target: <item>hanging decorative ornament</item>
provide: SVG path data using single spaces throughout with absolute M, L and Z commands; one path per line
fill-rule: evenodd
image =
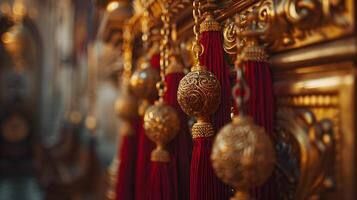
M 144 58 L 142 63 L 139 67 L 146 70 L 142 70 L 138 69 L 140 71 L 136 74 L 139 76 L 132 76 L 131 83 L 132 87 L 130 89 L 135 90 L 134 86 L 142 86 L 141 89 L 136 90 L 138 97 L 143 97 L 139 110 L 140 116 L 140 120 L 137 133 L 138 133 L 138 141 L 136 158 L 135 175 L 135 200 L 142 200 L 146 198 L 146 196 L 149 184 L 150 166 L 150 155 L 151 151 L 156 147 L 150 140 L 145 133 L 144 126 L 144 115 L 146 110 L 148 106 L 152 104 L 157 97 L 156 83 L 160 80 L 160 77 L 158 69 L 161 66 L 157 66 L 152 63 L 150 59 L 151 54 L 149 48 L 152 39 L 149 8 L 149 4 L 146 0 L 144 3 L 144 10 L 142 19 L 142 41 L 145 53 Z M 137 85 L 133 83 L 135 83 L 135 79 L 138 80 Z
M 196 117 L 197 121 L 192 128 L 193 147 L 190 174 L 190 199 L 193 200 L 210 199 L 214 200 L 225 199 L 229 194 L 224 194 L 225 190 L 225 186 L 215 175 L 212 168 L 209 157 L 211 152 L 212 141 L 215 131 L 210 119 L 210 116 L 217 110 L 220 103 L 221 88 L 219 82 L 214 74 L 206 70 L 206 67 L 200 64 L 199 57 L 203 52 L 203 47 L 199 42 L 199 30 L 198 23 L 200 14 L 199 1 L 195 0 L 193 3 L 193 13 L 195 24 L 193 29 L 195 36 L 195 40 L 193 44 L 192 50 L 195 56 L 194 64 L 191 69 L 191 72 L 186 75 L 180 82 L 177 94 L 177 99 L 183 111 L 188 115 Z
M 142 100 L 139 108 L 139 112 L 140 116 L 143 116 L 147 107 L 151 104 L 150 102 L 157 98 L 156 83 L 160 80 L 160 76 L 158 70 L 153 68 L 151 65 L 149 55 L 145 55 L 139 65 L 137 69 L 133 74 L 130 81 L 130 86 L 132 91 L 134 95 Z M 148 9 L 148 5 L 145 5 L 145 10 L 143 14 L 142 27 L 142 38 L 144 49 L 148 50 L 149 40 L 148 42 L 149 37 L 150 27 L 150 18 Z
M 180 82 L 177 95 L 177 99 L 182 109 L 187 115 L 197 117 L 197 123 L 195 123 L 192 129 L 192 137 L 195 138 L 208 137 L 213 136 L 214 132 L 212 125 L 210 122 L 210 117 L 217 109 L 219 105 L 220 101 L 220 93 L 221 89 L 217 79 L 214 74 L 206 70 L 206 67 L 201 65 L 199 59 L 199 55 L 203 53 L 203 49 L 202 45 L 198 41 L 199 36 L 198 27 L 198 19 L 199 13 L 198 5 L 199 1 L 195 0 L 193 3 L 194 9 L 193 14 L 195 19 L 195 23 L 194 30 L 196 40 L 194 42 L 192 49 L 195 54 L 195 63 L 192 67 L 191 70 Z
M 250 188 L 263 184 L 268 179 L 272 172 L 274 167 L 275 157 L 273 146 L 268 136 L 265 132 L 263 128 L 255 124 L 252 118 L 240 116 L 241 117 L 234 117 L 232 122 L 221 129 L 217 136 L 213 145 L 212 158 L 213 166 L 216 172 L 217 176 L 221 178 L 224 182 L 233 186 L 238 191 L 232 200 L 250 200 L 252 199 L 249 194 Z
M 214 127 L 215 132 L 231 121 L 230 111 L 231 107 L 230 77 L 229 70 L 228 66 L 225 61 L 223 48 L 221 26 L 215 19 L 213 14 L 213 10 L 217 9 L 217 5 L 214 2 L 214 0 L 207 0 L 207 2 L 202 6 L 205 11 L 203 15 L 204 19 L 200 26 L 200 42 L 205 50 L 200 57 L 200 62 L 210 71 L 216 76 L 221 86 L 220 104 L 217 110 L 212 117 L 212 123 Z M 229 186 L 225 189 L 229 192 Z
M 179 129 L 180 122 L 176 112 L 172 107 L 168 105 L 161 98 L 153 105 L 148 108 L 145 114 L 144 121 L 144 125 L 147 136 L 156 144 L 156 149 L 152 152 L 151 157 L 151 161 L 164 162 L 170 162 L 170 157 L 169 152 L 164 148 L 176 135 Z
M 139 69 L 134 72 L 131 78 L 130 83 L 131 90 L 135 96 L 141 99 L 142 99 L 142 103 L 140 105 L 139 112 L 140 116 L 144 114 L 146 109 L 150 104 L 150 100 L 154 100 L 157 95 L 156 90 L 156 84 L 159 80 L 159 74 L 157 70 L 152 68 L 148 60 L 146 58 L 143 63 L 139 68 Z
M 251 117 L 245 116 L 245 104 L 248 100 L 250 98 L 251 92 L 244 79 L 244 69 L 242 69 L 244 56 L 237 54 L 237 58 L 235 62 L 235 68 L 237 72 L 237 81 L 232 91 L 233 96 L 235 96 L 236 104 L 239 110 L 240 115 L 233 118 L 232 122 L 222 128 L 215 139 L 211 156 L 213 167 L 218 177 L 220 177 L 224 182 L 233 186 L 237 191 L 232 200 L 249 200 L 253 199 L 249 193 L 251 188 L 261 185 L 268 179 L 274 169 L 275 159 L 275 154 L 272 142 L 262 127 L 256 125 Z
M 173 181 L 174 181 L 174 186 L 177 194 L 177 199 L 182 200 L 189 200 L 189 189 L 190 165 L 192 144 L 192 140 L 190 134 L 188 123 L 188 119 L 187 115 L 183 112 L 177 101 L 177 94 L 178 86 L 180 81 L 184 76 L 184 67 L 180 58 L 175 36 L 176 32 L 175 26 L 172 26 L 172 44 L 170 48 L 169 57 L 170 62 L 166 70 L 165 82 L 167 86 L 167 90 L 165 93 L 164 98 L 165 102 L 174 108 L 179 116 L 180 120 L 180 129 L 178 135 L 170 145 L 172 154 L 171 164 Z
M 145 112 L 144 121 L 145 133 L 156 145 L 156 149 L 153 150 L 151 154 L 151 166 L 149 183 L 148 187 L 147 199 L 154 200 L 160 200 L 177 199 L 177 194 L 175 194 L 174 185 L 169 163 L 170 161 L 170 153 L 166 150 L 166 146 L 178 133 L 180 126 L 180 119 L 174 108 L 168 105 L 164 100 L 164 96 L 166 91 L 165 76 L 165 70 L 169 63 L 168 47 L 170 30 L 170 17 L 168 12 L 169 8 L 168 1 L 165 1 L 161 18 L 163 23 L 162 33 L 163 39 L 160 48 L 160 65 L 161 69 L 160 71 L 161 81 L 157 83 L 157 87 L 159 95 L 159 100 L 156 101 L 154 105 L 150 106 Z
M 133 200 L 135 195 L 135 168 L 136 160 L 131 157 L 136 154 L 137 138 L 137 134 L 135 134 L 137 128 L 135 124 L 137 124 L 138 110 L 138 104 L 136 99 L 129 90 L 129 82 L 131 74 L 132 64 L 132 39 L 130 34 L 130 30 L 128 26 L 126 26 L 123 33 L 124 41 L 123 45 L 124 67 L 123 73 L 121 78 L 120 91 L 120 95 L 115 103 L 115 109 L 118 116 L 121 121 L 119 133 L 120 133 L 120 152 L 118 153 L 119 159 L 119 167 L 117 175 L 116 190 L 115 199 L 122 199 Z
M 274 104 L 273 91 L 272 78 L 269 65 L 267 61 L 268 57 L 264 46 L 259 44 L 259 40 L 265 33 L 265 28 L 258 21 L 259 14 L 257 8 L 255 8 L 245 16 L 245 27 L 242 27 L 241 36 L 245 42 L 241 54 L 242 62 L 245 67 L 245 79 L 250 89 L 251 96 L 247 102 L 246 110 L 247 115 L 251 116 L 258 125 L 263 127 L 271 139 L 275 140 L 274 127 Z M 257 199 L 266 200 L 276 200 L 278 192 L 276 186 L 276 182 L 272 176 L 265 184 L 252 190 L 252 196 Z

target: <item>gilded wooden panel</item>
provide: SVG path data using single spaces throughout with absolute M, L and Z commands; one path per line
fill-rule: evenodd
M 275 89 L 278 113 L 277 114 L 277 131 L 279 138 L 277 145 L 279 160 L 277 175 L 281 197 L 280 199 L 355 199 L 354 189 L 355 185 L 354 175 L 355 138 L 354 117 L 355 81 L 353 63 L 346 62 L 333 64 L 341 68 L 338 70 L 323 70 L 318 73 L 314 70 L 301 74 L 294 72 L 284 72 L 292 76 L 285 76 L 285 80 L 281 75 L 275 82 Z M 311 67 L 314 68 L 324 68 L 324 66 Z

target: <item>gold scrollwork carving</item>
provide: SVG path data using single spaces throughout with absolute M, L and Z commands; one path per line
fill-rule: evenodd
M 336 150 L 336 145 L 333 119 L 325 118 L 319 119 L 312 110 L 301 107 L 299 108 L 286 107 L 284 106 L 279 109 L 278 113 L 277 132 L 279 136 L 279 141 L 277 146 L 279 161 L 278 167 L 280 174 L 284 174 L 289 183 L 284 185 L 280 183 L 280 187 L 290 187 L 286 185 L 291 184 L 290 189 L 282 188 L 281 199 L 319 199 L 323 198 L 327 191 L 335 188 L 335 176 L 336 158 L 333 156 Z
M 271 51 L 278 51 L 305 46 L 306 45 L 326 40 L 337 38 L 350 33 L 353 31 L 353 11 L 351 10 L 353 7 L 353 0 L 338 0 L 334 1 L 308 0 L 280 0 L 276 1 L 270 0 L 264 0 L 254 5 L 240 14 L 241 15 L 248 12 L 252 12 L 253 8 L 258 10 L 259 22 L 259 26 L 266 29 L 265 34 L 261 38 Z M 225 49 L 229 54 L 234 54 L 237 52 L 231 51 L 237 44 L 231 36 L 234 30 L 232 29 L 233 23 L 232 19 L 228 19 L 225 24 L 224 31 Z

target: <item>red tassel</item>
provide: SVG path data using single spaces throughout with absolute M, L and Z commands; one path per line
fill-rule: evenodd
M 159 70 L 160 68 L 160 54 L 154 54 L 151 58 L 150 63 L 152 68 L 157 69 Z
M 143 127 L 143 119 L 141 116 L 140 121 L 140 125 L 138 133 L 138 139 L 136 167 L 135 188 L 135 199 L 137 200 L 141 200 L 145 199 L 148 183 L 150 171 L 150 154 L 153 149 L 154 149 L 155 145 L 149 140 L 145 134 L 145 131 Z
M 172 172 L 170 167 L 170 163 L 166 162 L 151 162 L 150 182 L 149 183 L 150 188 L 148 190 L 147 196 L 147 200 L 177 200 L 177 196 L 174 190 L 176 189 L 173 187 L 173 181 L 171 176 Z
M 135 199 L 138 200 L 144 200 L 146 196 L 147 198 L 147 193 L 150 170 L 150 156 L 152 151 L 155 147 L 154 143 L 153 143 L 147 138 L 143 125 L 143 117 L 140 117 L 140 127 L 138 133 L 138 142 L 136 162 L 136 166 L 135 189 Z M 159 54 L 154 54 L 156 55 L 153 55 L 150 62 L 152 68 L 157 69 L 159 69 L 159 61 L 160 57 Z
M 215 175 L 212 168 L 210 157 L 212 146 L 213 137 L 209 138 L 198 138 L 193 140 L 193 144 L 194 146 L 192 154 L 191 169 L 190 188 L 191 186 L 190 197 L 191 200 L 228 200 L 231 195 L 231 192 L 227 185 L 223 184 Z
M 248 85 L 250 89 L 250 97 L 247 103 L 247 113 L 254 118 L 255 122 L 261 126 L 264 127 L 268 135 L 274 140 L 276 136 L 274 134 L 274 105 L 273 90 L 272 79 L 269 64 L 265 62 L 260 62 L 250 61 L 246 63 L 245 74 L 245 78 Z M 277 193 L 274 180 L 272 176 L 264 185 L 260 187 L 253 190 L 252 195 L 258 200 L 277 200 Z
M 172 171 L 172 176 L 176 194 L 179 200 L 189 200 L 189 188 L 190 166 L 190 154 L 192 147 L 192 142 L 187 121 L 187 117 L 182 110 L 177 101 L 177 91 L 180 80 L 184 77 L 184 73 L 178 73 L 172 73 L 167 75 L 165 79 L 167 87 L 167 90 L 164 97 L 165 101 L 175 109 L 180 117 L 181 124 L 180 125 L 180 130 L 177 136 L 174 140 L 171 145 L 172 158 L 170 163 Z
M 207 138 L 197 138 L 193 140 L 193 148 L 191 164 L 190 191 L 190 200 L 228 200 L 231 195 L 230 187 L 219 180 L 213 171 L 210 156 L 212 148 L 212 143 L 213 137 Z M 221 85 L 221 102 L 217 111 L 212 118 L 214 128 L 216 132 L 227 123 L 230 121 L 230 92 L 229 73 L 224 60 L 221 37 L 220 32 L 216 31 L 210 31 L 201 33 L 200 43 L 204 46 L 204 52 L 200 59 L 201 64 L 207 67 L 207 69 L 215 74 Z
M 215 74 L 221 86 L 221 102 L 218 109 L 212 118 L 214 128 L 217 133 L 225 124 L 230 123 L 231 96 L 230 77 L 229 70 L 225 62 L 224 57 L 222 46 L 221 33 L 218 31 L 208 31 L 201 34 L 200 42 L 204 48 L 204 52 L 200 59 L 201 64 L 207 67 L 208 70 Z
M 135 177 L 135 164 L 136 160 L 132 157 L 136 155 L 137 139 L 137 134 L 136 136 L 137 130 L 134 135 L 126 136 L 122 137 L 120 153 L 119 158 L 119 166 L 117 182 L 116 191 L 116 199 L 119 200 L 134 200 L 135 190 L 135 181 L 134 183 Z M 138 129 L 140 124 L 136 122 L 135 130 L 136 130 Z

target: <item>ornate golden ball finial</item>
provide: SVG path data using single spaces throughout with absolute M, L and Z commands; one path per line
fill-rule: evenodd
M 145 62 L 141 65 L 146 67 L 142 68 L 141 68 L 135 71 L 131 77 L 130 82 L 130 86 L 131 90 L 136 97 L 143 99 L 152 99 L 157 96 L 156 84 L 160 79 L 159 73 L 158 70 L 152 68 L 149 62 L 150 61 L 143 61 Z
M 199 57 L 203 52 L 204 50 L 198 39 L 199 35 L 198 20 L 200 16 L 199 2 L 194 0 L 193 5 L 193 14 L 195 21 L 194 31 L 195 35 L 195 40 L 192 47 L 192 50 L 195 55 L 195 64 L 191 67 L 191 72 L 186 75 L 180 82 L 177 94 L 177 99 L 179 104 L 184 112 L 188 115 L 193 116 L 197 118 L 197 123 L 194 124 L 192 130 L 192 138 L 204 137 L 208 137 L 213 136 L 214 132 L 213 126 L 210 122 L 210 115 L 214 113 L 218 108 L 220 101 L 221 90 L 220 85 L 217 79 L 214 74 L 206 70 L 206 68 L 200 64 Z
M 146 135 L 157 145 L 156 149 L 152 152 L 151 156 L 151 160 L 154 161 L 166 162 L 170 161 L 170 157 L 168 152 L 164 149 L 168 142 L 169 142 L 177 135 L 180 125 L 180 121 L 178 116 L 176 112 L 173 108 L 162 101 L 157 101 L 154 105 L 150 106 L 146 111 L 144 118 L 144 126 Z
M 168 2 L 165 2 L 165 6 L 161 17 L 163 24 L 162 30 L 161 31 L 163 40 L 162 38 L 160 49 L 160 77 L 161 79 L 156 85 L 157 90 L 160 98 L 151 106 L 146 110 L 144 118 L 144 126 L 146 135 L 156 144 L 156 148 L 151 154 L 151 161 L 162 162 L 170 162 L 170 157 L 169 152 L 165 150 L 165 146 L 176 136 L 179 130 L 180 126 L 180 121 L 179 117 L 174 108 L 173 108 L 165 103 L 163 97 L 166 91 L 165 78 L 165 71 L 169 64 L 169 47 L 168 49 L 169 41 L 170 27 L 169 25 L 170 19 L 168 11 L 169 11 L 169 6 Z
M 159 73 L 158 70 L 152 68 L 149 62 L 150 61 L 144 61 L 144 63 L 140 66 L 144 66 L 144 68 L 141 68 L 135 71 L 131 77 L 130 82 L 130 88 L 132 93 L 143 101 L 140 106 L 139 111 L 139 115 L 143 115 L 146 109 L 149 105 L 148 101 L 156 98 L 157 96 L 156 84 L 160 79 Z
M 203 69 L 203 70 L 192 71 L 185 76 L 180 82 L 177 95 L 177 99 L 179 104 L 184 112 L 188 115 L 193 116 L 197 118 L 197 123 L 193 125 L 192 134 L 193 138 L 202 137 L 208 137 L 214 134 L 213 128 L 209 121 L 209 116 L 215 112 L 219 106 L 220 100 L 221 89 L 218 81 L 214 75 L 210 72 Z
M 232 90 L 232 94 L 235 98 L 235 101 L 241 116 L 235 116 L 232 121 L 221 129 L 217 135 L 214 142 L 211 157 L 213 167 L 217 175 L 221 180 L 237 189 L 237 194 L 230 200 L 250 200 L 249 189 L 260 185 L 266 181 L 273 171 L 276 158 L 272 142 L 263 128 L 254 123 L 252 118 L 244 115 L 245 108 L 244 104 L 249 98 L 250 90 L 244 78 L 244 72 L 242 59 L 246 52 L 239 51 L 235 62 L 235 67 L 237 75 L 237 81 Z M 237 31 L 236 35 L 237 39 L 240 35 Z M 236 91 L 240 91 L 238 96 L 237 94 Z
M 255 124 L 252 118 L 248 117 L 234 117 L 232 122 L 222 128 L 215 139 L 211 156 L 214 170 L 219 178 L 226 183 L 231 185 L 239 191 L 232 200 L 240 200 L 249 199 L 249 195 L 246 193 L 249 188 L 261 185 L 263 183 L 267 180 L 273 171 L 275 160 L 275 155 L 272 143 L 270 139 L 265 132 L 263 128 Z M 246 196 L 247 197 L 242 199 L 242 196 Z

